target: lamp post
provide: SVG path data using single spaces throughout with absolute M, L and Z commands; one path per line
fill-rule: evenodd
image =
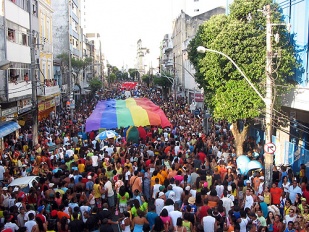
M 268 37 L 272 35 L 269 32 L 268 23 L 267 26 L 267 51 L 266 74 L 266 97 L 263 97 L 262 95 L 256 88 L 250 80 L 233 60 L 227 55 L 219 51 L 211 49 L 206 48 L 202 46 L 197 47 L 197 52 L 202 53 L 210 52 L 219 54 L 225 57 L 233 64 L 248 83 L 250 86 L 263 101 L 265 103 L 266 109 L 266 114 L 265 118 L 267 131 L 266 132 L 266 137 L 265 142 L 270 144 L 272 140 L 271 136 L 272 136 L 271 128 L 272 122 L 272 97 L 271 76 L 270 78 L 271 70 L 271 65 L 269 65 L 269 64 L 271 57 L 272 56 L 268 55 L 272 53 L 268 50 L 271 50 L 271 41 Z M 265 157 L 265 186 L 269 186 L 272 182 L 272 175 L 273 155 L 266 152 Z

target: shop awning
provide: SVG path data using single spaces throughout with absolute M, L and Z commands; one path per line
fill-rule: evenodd
M 17 122 L 9 121 L 7 122 L 0 123 L 0 138 L 2 138 L 7 135 L 15 131 L 20 128 L 19 124 Z

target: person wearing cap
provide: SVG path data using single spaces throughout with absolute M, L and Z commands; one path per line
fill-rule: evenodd
M 0 203 L 1 201 L 3 206 L 6 210 L 9 206 L 9 199 L 11 198 L 11 194 L 8 192 L 8 188 L 7 187 L 3 187 L 2 190 L 2 192 L 0 198 L 1 196 L 1 200 Z
M 42 205 L 37 208 L 37 213 L 35 217 L 39 217 L 42 221 L 44 223 L 46 223 L 46 218 L 44 214 L 45 212 L 45 205 Z
M 257 194 L 260 195 L 263 193 L 264 189 L 264 176 L 260 176 L 259 179 L 260 179 L 260 183 L 258 189 Z
M 298 205 L 298 207 L 300 210 L 301 214 L 305 213 L 304 212 L 304 208 L 307 207 L 306 198 L 302 197 L 301 200 L 301 204 Z
M 158 195 L 158 197 L 156 198 L 154 203 L 156 207 L 156 212 L 159 216 L 164 206 L 165 199 L 165 195 L 164 192 L 159 192 Z

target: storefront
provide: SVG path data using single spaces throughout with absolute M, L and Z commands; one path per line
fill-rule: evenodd
M 44 101 L 39 103 L 38 106 L 38 120 L 41 121 L 45 118 L 47 118 L 51 115 L 49 114 L 54 111 L 55 113 L 56 109 L 55 98 L 51 98 L 53 99 L 47 99 Z

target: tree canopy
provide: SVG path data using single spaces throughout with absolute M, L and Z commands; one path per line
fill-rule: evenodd
M 281 14 L 277 5 L 270 0 L 253 1 L 235 0 L 230 7 L 230 15 L 218 15 L 214 16 L 200 26 L 196 35 L 191 41 L 189 45 L 189 58 L 196 70 L 196 81 L 204 88 L 205 94 L 205 100 L 208 107 L 212 110 L 213 116 L 217 119 L 225 119 L 232 123 L 242 120 L 247 123 L 251 119 L 261 115 L 265 105 L 263 101 L 254 91 L 231 62 L 225 57 L 219 54 L 208 52 L 201 54 L 197 53 L 197 47 L 200 46 L 219 51 L 227 55 L 235 62 L 251 81 L 261 94 L 265 97 L 266 74 L 265 70 L 266 58 L 266 18 L 263 13 L 257 10 L 262 10 L 264 6 L 270 4 L 272 9 L 271 16 L 272 23 L 283 23 Z M 276 44 L 273 37 L 272 46 L 273 44 L 273 69 L 275 72 L 271 74 L 274 88 L 276 84 L 283 85 L 289 85 L 289 81 L 294 74 L 296 68 L 300 66 L 297 60 L 294 44 L 285 26 L 276 26 L 272 28 L 275 35 L 278 31 L 281 40 Z M 283 90 L 276 87 L 276 102 L 278 103 Z M 248 15 L 251 15 L 252 20 L 248 20 Z

